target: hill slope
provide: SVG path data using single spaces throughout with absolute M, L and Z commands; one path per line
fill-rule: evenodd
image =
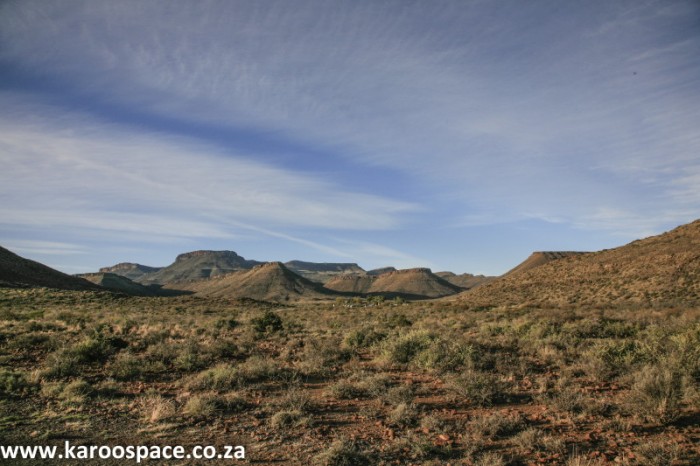
M 296 301 L 304 299 L 313 299 L 328 298 L 331 293 L 325 290 L 319 285 L 292 272 L 279 262 L 271 262 L 257 266 L 250 270 L 234 272 L 224 276 L 214 277 L 209 279 L 171 285 L 175 288 L 193 291 L 199 295 L 235 298 L 248 298 L 265 301 L 282 302 Z
M 247 260 L 232 251 L 217 251 L 199 250 L 178 255 L 174 263 L 155 272 L 144 275 L 137 280 L 144 284 L 164 284 L 185 281 L 197 280 L 224 275 L 235 271 L 248 270 L 262 263 L 257 261 Z
M 523 272 L 540 266 L 552 261 L 557 260 L 576 255 L 583 254 L 583 252 L 565 251 L 535 251 L 527 259 L 503 275 L 504 276 L 512 275 L 514 274 Z
M 39 263 L 19 256 L 4 248 L 0 247 L 0 286 L 11 287 L 17 287 L 32 286 L 74 290 L 100 290 L 102 288 L 84 279 L 66 274 Z
M 700 221 L 696 221 L 663 234 L 636 241 L 621 247 L 592 253 L 578 254 L 552 261 L 521 273 L 509 274 L 496 281 L 459 295 L 457 299 L 473 306 L 518 305 L 545 307 L 597 306 L 622 306 L 633 305 L 656 306 L 691 306 L 700 305 Z

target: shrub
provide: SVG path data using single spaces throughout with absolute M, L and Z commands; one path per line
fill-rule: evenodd
M 236 367 L 237 371 L 237 382 L 239 386 L 260 382 L 272 379 L 276 377 L 281 377 L 288 372 L 282 368 L 278 367 L 271 361 L 260 356 L 252 356 Z
M 198 374 L 192 379 L 187 384 L 189 388 L 201 390 L 213 390 L 222 391 L 234 388 L 237 384 L 239 378 L 237 369 L 227 363 L 221 363 L 212 368 L 204 370 Z
M 422 331 L 412 331 L 403 334 L 389 340 L 385 340 L 385 344 L 383 348 L 382 353 L 387 362 L 395 364 L 406 364 L 411 362 L 419 353 L 428 348 L 436 337 L 428 332 Z
M 385 402 L 395 406 L 402 404 L 412 403 L 415 396 L 415 392 L 414 388 L 408 385 L 399 385 L 391 388 L 386 392 L 382 398 Z
M 571 387 L 566 387 L 555 393 L 545 400 L 545 401 L 552 405 L 557 410 L 566 412 L 570 414 L 578 414 L 582 412 L 587 405 L 587 401 L 583 394 Z
M 174 403 L 170 400 L 159 395 L 150 394 L 152 395 L 146 395 L 137 400 L 137 406 L 140 412 L 142 420 L 148 423 L 156 423 L 170 418 L 174 416 L 176 412 Z
M 523 429 L 525 424 L 521 416 L 517 414 L 505 415 L 496 413 L 491 415 L 481 416 L 470 423 L 469 427 L 472 432 L 477 438 L 492 439 L 513 435 Z
M 255 331 L 259 333 L 269 333 L 278 332 L 283 329 L 283 323 L 281 318 L 274 312 L 268 309 L 262 316 L 255 318 L 251 319 L 251 322 Z
M 437 338 L 430 342 L 428 347 L 419 352 L 415 360 L 417 366 L 427 369 L 442 371 L 452 371 L 462 366 L 470 366 L 475 353 L 474 347 L 470 345 L 465 345 L 450 341 L 446 341 L 440 338 Z
M 641 464 L 648 466 L 664 466 L 673 464 L 675 460 L 679 458 L 681 452 L 681 448 L 677 443 L 673 442 L 652 441 L 650 442 L 646 442 L 638 446 L 634 451 Z
M 26 394 L 29 390 L 33 388 L 33 384 L 30 384 L 24 374 L 6 369 L 0 369 L 0 397 L 15 396 L 21 396 Z
M 345 379 L 343 379 L 330 386 L 328 392 L 337 399 L 352 399 L 364 397 L 368 395 L 368 389 L 362 384 Z
M 183 408 L 183 414 L 184 414 L 197 419 L 205 419 L 211 417 L 221 408 L 221 404 L 218 398 L 209 394 L 203 395 L 195 395 L 189 398 Z
M 303 412 L 309 412 L 313 409 L 314 405 L 310 394 L 299 387 L 295 386 L 290 386 L 282 398 L 280 406 L 287 410 Z
M 309 424 L 310 420 L 309 416 L 304 416 L 303 412 L 298 410 L 284 410 L 274 414 L 270 419 L 270 425 L 275 428 L 284 428 Z
M 504 386 L 494 374 L 472 370 L 451 379 L 448 384 L 448 390 L 452 392 L 457 398 L 465 398 L 471 403 L 478 406 L 489 406 L 493 404 L 498 400 L 504 398 Z
M 413 403 L 402 402 L 395 406 L 389 414 L 388 419 L 391 424 L 402 427 L 409 427 L 415 425 L 418 419 L 418 411 Z
M 77 375 L 80 364 L 78 359 L 68 351 L 60 350 L 49 355 L 46 360 L 44 369 L 41 373 L 42 376 L 51 379 L 62 378 Z
M 680 414 L 680 406 L 684 391 L 684 381 L 682 376 L 676 368 L 662 366 L 657 364 L 645 367 L 636 373 L 629 397 L 629 406 L 634 413 L 649 421 L 658 421 L 663 424 L 668 423 L 678 418 Z
M 362 451 L 356 443 L 345 439 L 341 439 L 336 441 L 325 451 L 318 455 L 314 459 L 314 463 L 320 466 L 364 466 L 371 463 L 369 455 Z
M 71 404 L 81 404 L 85 402 L 87 398 L 94 396 L 96 393 L 95 389 L 87 382 L 81 379 L 77 379 L 66 385 L 61 392 L 59 397 L 65 402 Z
M 191 372 L 203 368 L 209 363 L 209 359 L 196 342 L 190 341 L 179 349 L 178 353 L 173 362 L 175 368 L 187 372 Z
M 499 454 L 493 452 L 485 453 L 480 457 L 473 463 L 476 466 L 505 466 L 506 462 L 503 456 Z
M 142 375 L 144 367 L 144 361 L 130 353 L 120 353 L 112 363 L 109 370 L 111 376 L 118 380 L 125 381 L 134 380 L 138 378 Z
M 379 332 L 369 328 L 365 328 L 352 331 L 346 335 L 343 341 L 344 345 L 355 350 L 369 347 L 381 341 L 386 338 L 386 334 Z

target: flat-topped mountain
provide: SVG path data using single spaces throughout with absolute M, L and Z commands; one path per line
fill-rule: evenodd
M 208 279 L 173 285 L 174 288 L 195 291 L 198 295 L 234 298 L 248 298 L 265 301 L 282 302 L 298 301 L 304 299 L 315 299 L 328 298 L 330 293 L 321 286 L 291 271 L 280 262 L 271 262 L 256 266 L 250 270 L 233 272 L 223 276 L 218 276 Z
M 700 220 L 679 227 L 669 232 L 633 242 L 617 248 L 590 253 L 570 255 L 518 273 L 510 273 L 495 281 L 473 290 L 462 293 L 456 299 L 474 306 L 514 305 L 546 307 L 599 306 L 700 306 Z
M 467 273 L 457 275 L 457 274 L 447 271 L 442 272 L 436 272 L 435 275 L 449 282 L 466 290 L 474 288 L 494 280 L 496 277 L 480 275 L 475 275 Z
M 413 268 L 389 272 L 378 275 L 373 282 L 369 292 L 372 293 L 382 293 L 386 292 L 402 294 L 419 297 L 434 298 L 452 295 L 463 290 L 459 287 L 452 284 L 432 273 L 429 268 Z
M 227 274 L 235 271 L 248 270 L 262 263 L 260 262 L 246 259 L 231 251 L 219 251 L 199 250 L 178 255 L 174 263 L 155 272 L 144 275 L 138 281 L 144 284 L 164 284 L 203 279 Z
M 152 267 L 130 262 L 123 262 L 113 266 L 100 268 L 98 273 L 111 273 L 116 274 L 134 281 L 138 281 L 146 275 L 149 274 L 154 273 L 162 269 L 162 267 Z
M 284 263 L 288 269 L 312 281 L 319 283 L 325 283 L 337 276 L 350 273 L 364 273 L 364 270 L 355 263 L 318 263 L 295 260 Z
M 568 251 L 535 251 L 524 261 L 503 275 L 506 276 L 526 271 L 540 266 L 552 261 L 561 259 L 577 255 L 584 254 L 584 252 Z
M 325 287 L 334 291 L 364 294 L 388 294 L 401 295 L 414 298 L 433 298 L 451 295 L 463 291 L 461 288 L 446 281 L 432 273 L 429 268 L 414 268 L 409 269 L 389 271 L 378 275 L 358 274 L 339 276 L 328 282 Z
M 72 290 L 98 290 L 103 289 L 98 286 L 84 279 L 66 274 L 34 261 L 22 257 L 4 248 L 0 247 L 0 286 L 11 287 L 42 287 Z

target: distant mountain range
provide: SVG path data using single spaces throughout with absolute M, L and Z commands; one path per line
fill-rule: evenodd
M 11 287 L 34 286 L 78 290 L 108 290 L 143 296 L 193 293 L 203 296 L 219 296 L 283 302 L 329 299 L 339 296 L 362 296 L 369 295 L 400 296 L 411 299 L 441 298 L 459 302 L 468 307 L 514 306 L 519 307 L 624 306 L 663 306 L 700 305 L 700 219 L 663 234 L 632 242 L 622 247 L 591 253 L 547 251 L 536 252 L 501 277 L 493 277 L 445 272 L 433 273 L 427 268 L 396 270 L 393 266 L 366 272 L 355 263 L 318 263 L 298 261 L 265 263 L 246 259 L 231 251 L 197 251 L 181 254 L 168 267 L 151 267 L 133 263 L 123 263 L 101 269 L 99 273 L 70 276 L 0 248 L 0 286 Z
M 284 263 L 275 262 L 275 269 L 259 269 L 263 262 L 248 260 L 231 251 L 213 251 L 201 250 L 178 255 L 173 264 L 166 267 L 153 267 L 130 263 L 123 263 L 100 269 L 101 273 L 121 274 L 144 285 L 163 285 L 165 289 L 176 289 L 192 291 L 202 295 L 220 296 L 224 294 L 270 300 L 295 301 L 302 297 L 319 299 L 335 293 L 354 295 L 377 294 L 417 299 L 433 298 L 452 295 L 486 282 L 493 278 L 468 274 L 458 275 L 448 272 L 441 272 L 446 278 L 435 275 L 428 269 L 416 269 L 398 270 L 392 266 L 367 272 L 355 263 L 318 263 L 295 260 Z M 271 270 L 275 270 L 281 275 L 269 284 L 270 290 L 263 290 L 263 276 L 272 279 Z M 256 284 L 243 286 L 243 282 Z M 283 278 L 289 279 L 282 286 Z M 303 277 L 308 283 L 298 280 Z M 255 274 L 245 274 L 253 270 Z M 260 274 L 264 270 L 268 275 Z

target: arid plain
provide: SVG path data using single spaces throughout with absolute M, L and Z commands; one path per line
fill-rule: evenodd
M 247 463 L 343 465 L 387 464 L 548 465 L 699 465 L 700 461 L 700 222 L 696 221 L 664 234 L 605 251 L 589 253 L 540 252 L 502 277 L 459 276 L 422 269 L 365 271 L 354 264 L 258 263 L 229 252 L 198 251 L 181 255 L 171 266 L 160 268 L 124 263 L 80 278 L 66 275 L 2 250 L 0 266 L 0 434 L 3 444 L 73 444 L 244 445 Z

